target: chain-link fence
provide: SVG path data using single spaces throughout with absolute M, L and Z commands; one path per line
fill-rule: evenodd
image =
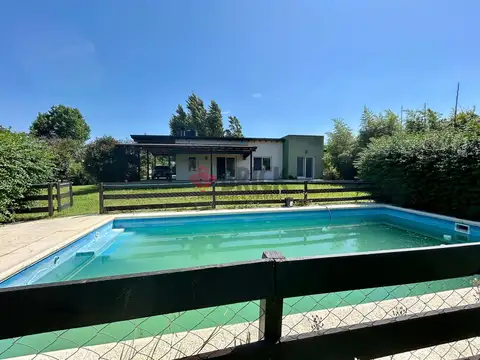
M 74 329 L 32 335 L 0 341 L 0 359 L 14 358 L 21 359 L 56 359 L 60 360 L 95 359 L 156 359 L 175 359 L 254 342 L 258 341 L 260 335 L 259 318 L 262 314 L 257 300 L 248 302 L 182 312 Z
M 292 298 L 285 299 L 282 324 L 282 336 L 294 336 L 310 332 L 315 332 L 326 334 L 340 327 L 349 328 L 358 324 L 407 316 L 414 317 L 426 312 L 461 307 L 466 305 L 475 304 L 480 301 L 480 281 L 473 277 L 460 278 L 387 287 L 357 290 Z M 468 339 L 389 356 L 381 359 L 397 359 L 401 360 L 416 359 L 422 360 L 445 359 L 458 359 L 480 354 L 480 337 Z
M 297 359 L 297 351 L 304 349 L 303 357 L 324 351 L 330 359 L 340 351 L 341 359 L 356 357 L 368 359 L 388 355 L 395 359 L 455 359 L 476 355 L 480 349 L 479 338 L 463 339 L 480 335 L 480 281 L 470 274 L 478 273 L 479 244 L 468 244 L 419 249 L 325 257 L 286 259 L 277 251 L 264 251 L 261 260 L 221 265 L 58 284 L 41 285 L 0 291 L 1 326 L 0 359 L 15 358 L 22 359 L 174 359 L 201 354 L 201 358 L 222 358 L 221 354 L 210 352 L 230 348 L 234 351 L 264 351 L 257 358 Z M 378 338 L 387 330 L 386 345 Z M 396 332 L 404 332 L 397 341 Z M 394 355 L 408 349 L 412 352 Z
M 259 326 L 259 318 L 264 315 L 257 300 L 244 303 L 194 310 L 88 327 L 27 336 L 0 341 L 0 359 L 19 357 L 23 359 L 156 359 L 176 359 L 255 342 L 263 335 Z M 406 316 L 413 316 L 429 311 L 440 310 L 478 303 L 480 299 L 480 281 L 471 277 L 396 286 L 348 291 L 284 299 L 282 326 L 282 336 L 289 336 L 312 332 L 327 334 L 331 330 L 363 323 Z M 459 341 L 386 357 L 385 359 L 456 359 L 480 354 L 480 337 Z

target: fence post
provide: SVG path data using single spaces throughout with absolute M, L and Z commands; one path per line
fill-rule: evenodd
M 102 181 L 99 186 L 99 213 L 102 214 L 104 213 L 104 185 Z
M 359 183 L 360 182 L 356 181 L 356 196 L 358 199 L 359 193 Z M 357 198 L 355 201 L 356 204 L 358 201 L 358 200 Z
M 216 187 L 216 183 L 215 180 L 212 184 L 212 209 L 216 209 L 216 195 L 215 191 Z
M 283 298 L 273 297 L 260 300 L 259 330 L 259 341 L 264 340 L 272 344 L 277 342 L 281 338 L 282 322 Z M 266 258 L 275 260 L 281 260 L 286 258 L 279 252 L 277 251 L 265 251 L 262 255 L 262 259 Z M 276 267 L 274 262 L 274 281 L 276 281 Z
M 304 204 L 305 206 L 308 199 L 308 182 L 306 179 L 304 182 Z
M 69 183 L 69 187 L 70 203 L 70 207 L 74 206 L 73 205 L 73 183 L 71 182 Z
M 60 185 L 61 183 L 59 180 L 56 184 L 57 202 L 57 211 L 61 211 L 61 189 Z
M 53 216 L 54 212 L 53 197 L 53 183 L 48 183 L 48 213 L 50 217 Z

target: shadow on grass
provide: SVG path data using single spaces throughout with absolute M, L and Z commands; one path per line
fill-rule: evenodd
M 99 192 L 98 191 L 98 186 L 96 185 L 90 185 L 86 186 L 82 186 L 82 188 L 78 189 L 73 188 L 73 195 L 85 195 L 95 193 Z

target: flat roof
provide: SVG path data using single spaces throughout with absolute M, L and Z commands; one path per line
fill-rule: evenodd
M 256 146 L 221 144 L 194 144 L 190 143 L 178 144 L 169 143 L 165 144 L 153 143 L 126 143 L 122 144 L 118 144 L 115 146 L 139 148 L 146 150 L 156 155 L 192 154 L 241 154 L 245 157 L 249 155 L 258 148 Z
M 282 138 L 277 138 L 255 137 L 222 137 L 200 136 L 188 137 L 190 136 L 182 136 L 160 135 L 151 135 L 145 134 L 143 135 L 131 135 L 131 137 L 135 142 L 140 143 L 161 143 L 165 144 L 171 143 L 175 143 L 175 140 L 204 140 L 227 141 L 233 141 L 238 142 L 247 141 L 263 141 L 278 142 L 282 142 L 285 140 Z

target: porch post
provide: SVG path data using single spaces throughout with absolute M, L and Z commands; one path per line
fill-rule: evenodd
M 146 158 L 147 172 L 146 179 L 149 180 L 150 178 L 150 173 L 149 169 L 150 171 L 149 156 L 149 151 L 147 150 L 146 154 L 147 160 Z
M 210 149 L 210 179 L 213 175 L 213 151 L 214 150 Z
M 250 180 L 252 180 L 253 172 L 253 154 L 251 151 L 250 156 Z
M 142 180 L 141 179 L 141 148 L 139 148 L 138 151 L 137 156 L 138 154 L 138 181 Z

